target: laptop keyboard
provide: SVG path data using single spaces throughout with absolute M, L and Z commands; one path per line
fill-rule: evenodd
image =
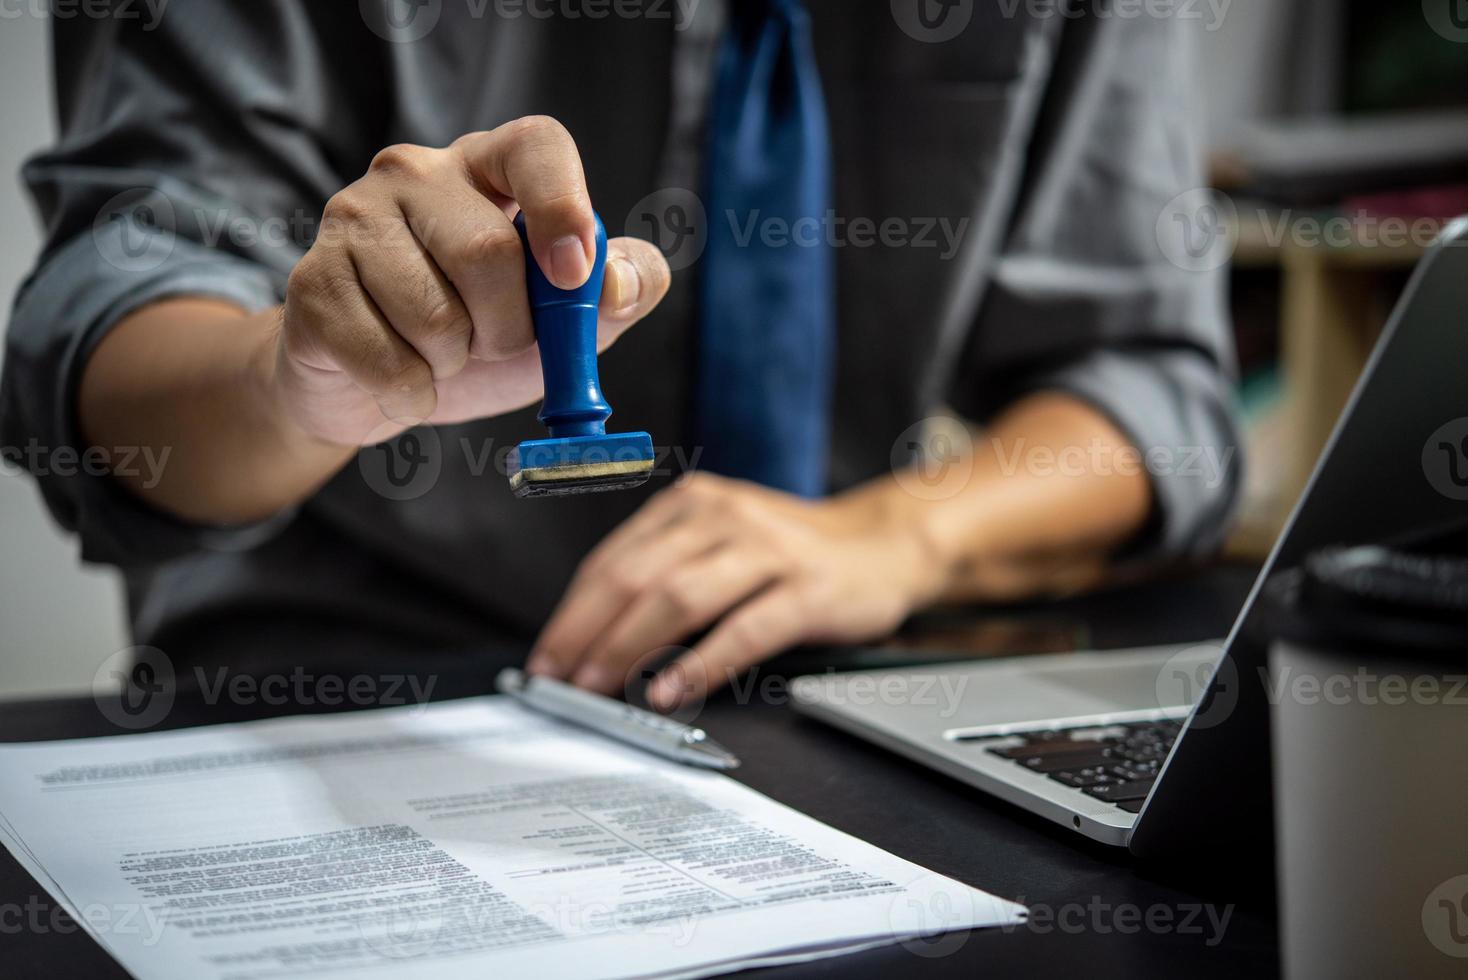
M 1180 722 L 1163 720 L 1126 723 L 1065 730 L 1049 730 L 1018 734 L 1011 737 L 1024 740 L 1018 745 L 987 748 L 988 752 L 1101 800 L 1112 803 L 1128 813 L 1138 813 L 1181 728 Z

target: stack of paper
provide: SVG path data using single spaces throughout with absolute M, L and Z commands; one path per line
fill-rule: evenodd
M 322 974 L 371 978 L 696 976 L 831 955 L 943 932 L 1023 922 L 1023 908 L 929 872 L 801 815 L 719 774 L 686 768 L 536 715 L 500 697 L 323 717 L 295 718 L 163 733 L 0 747 L 0 836 L 17 859 L 128 970 L 139 978 L 258 978 Z

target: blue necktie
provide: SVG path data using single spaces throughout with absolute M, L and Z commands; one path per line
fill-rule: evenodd
M 832 206 L 831 154 L 827 120 L 807 13 L 799 0 L 733 0 L 731 22 L 720 51 L 710 117 L 706 186 L 709 234 L 701 270 L 699 369 L 695 421 L 701 468 L 806 496 L 819 496 L 826 491 L 835 335 L 833 251 L 826 237 L 826 214 Z

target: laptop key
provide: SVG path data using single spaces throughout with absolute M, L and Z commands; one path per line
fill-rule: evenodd
M 1129 813 L 1140 813 L 1146 798 L 1121 801 L 1116 804 L 1119 809 Z
M 1083 790 L 1088 795 L 1107 802 L 1118 803 L 1125 801 L 1145 799 L 1154 784 L 1155 779 L 1146 779 L 1112 783 L 1090 787 Z
M 1101 766 L 1096 766 L 1075 770 L 1069 770 L 1050 773 L 1052 779 L 1072 788 L 1081 789 L 1091 786 L 1120 781 L 1117 777 Z
M 1154 778 L 1157 774 L 1157 763 L 1151 763 L 1139 764 L 1135 763 L 1125 763 L 1117 765 L 1113 765 L 1108 772 L 1122 781 L 1146 780 Z
M 1103 766 L 1113 761 L 1110 756 L 1101 751 L 1092 750 L 1084 752 L 1037 756 L 1015 760 L 1029 771 L 1047 774 L 1078 769 Z
M 986 751 L 1003 758 L 1019 761 L 1026 758 L 1055 754 L 1074 754 L 1094 751 L 1101 743 L 1094 741 L 1081 741 L 1069 739 L 1057 739 L 1006 748 L 991 748 Z

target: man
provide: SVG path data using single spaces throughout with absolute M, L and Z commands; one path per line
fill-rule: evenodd
M 135 635 L 176 658 L 264 671 L 284 663 L 362 665 L 371 656 L 534 639 L 529 668 L 614 694 L 673 645 L 696 640 L 648 689 L 667 708 L 798 642 L 872 640 L 934 602 L 1019 598 L 1089 586 L 1118 564 L 1203 554 L 1218 542 L 1238 484 L 1219 278 L 1165 260 L 1168 203 L 1202 181 L 1189 139 L 1184 27 L 1171 17 L 1116 18 L 1103 4 L 1076 17 L 985 3 L 940 8 L 965 20 L 955 32 L 903 5 L 785 0 L 622 5 L 599 17 L 579 5 L 361 4 L 215 1 L 173 5 L 152 31 L 121 20 L 56 21 L 61 143 L 25 169 L 48 226 L 47 250 L 16 306 L 5 374 L 5 442 L 93 448 L 114 463 L 111 476 L 41 477 L 49 506 L 81 539 L 84 557 L 126 570 Z M 615 236 L 601 305 L 603 346 L 640 321 L 603 359 L 604 384 L 624 426 L 652 431 L 670 469 L 715 469 L 641 491 L 545 502 L 514 500 L 493 461 L 536 430 L 540 378 L 512 215 L 523 209 L 535 260 L 562 287 L 586 281 L 596 206 L 610 227 L 669 231 L 678 276 L 650 243 Z M 946 405 L 983 430 L 967 454 L 951 434 L 937 457 L 960 475 L 929 487 L 929 419 Z M 168 453 L 161 475 L 116 465 L 130 446 Z

